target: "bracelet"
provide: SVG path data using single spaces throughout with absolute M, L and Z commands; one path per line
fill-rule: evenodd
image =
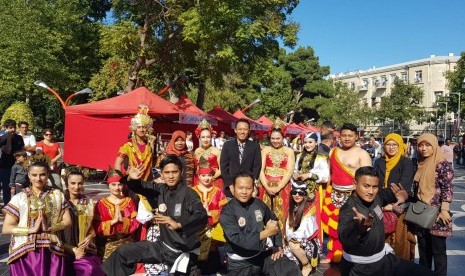
M 13 227 L 12 232 L 13 235 L 18 236 L 27 236 L 29 233 L 29 228 L 27 227 Z
M 63 222 L 60 222 L 56 224 L 51 227 L 50 227 L 49 231 L 52 232 L 57 232 L 65 229 L 65 226 Z
M 443 211 L 449 212 L 451 210 L 447 210 L 441 209 L 441 213 Z

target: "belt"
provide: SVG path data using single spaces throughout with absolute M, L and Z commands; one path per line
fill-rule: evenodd
M 183 252 L 174 248 L 173 248 L 164 242 L 162 242 L 167 248 L 176 253 L 180 253 L 180 254 L 175 261 L 172 267 L 171 268 L 170 273 L 176 273 L 176 271 L 178 271 L 182 273 L 187 273 L 187 270 L 189 262 L 189 253 L 187 252 Z
M 375 254 L 371 256 L 359 256 L 350 254 L 344 251 L 343 252 L 343 258 L 348 261 L 353 263 L 360 264 L 369 264 L 374 263 L 380 260 L 386 255 L 392 253 L 393 251 L 392 247 L 388 244 L 386 242 L 384 247 L 380 252 Z

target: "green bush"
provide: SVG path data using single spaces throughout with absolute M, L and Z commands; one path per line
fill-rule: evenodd
M 24 102 L 16 102 L 11 105 L 11 106 L 7 108 L 1 120 L 1 124 L 3 125 L 6 119 L 12 119 L 16 121 L 17 124 L 20 121 L 24 121 L 28 123 L 29 123 L 29 129 L 33 129 L 34 127 L 34 116 L 32 111 L 28 105 Z

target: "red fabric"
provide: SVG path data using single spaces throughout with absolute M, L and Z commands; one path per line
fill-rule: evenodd
M 338 148 L 333 148 L 330 155 L 330 169 L 331 167 L 330 174 L 331 182 L 339 186 L 353 186 L 354 176 L 352 173 L 349 173 L 349 169 L 347 168 L 338 160 L 337 155 Z
M 199 163 L 198 156 L 194 154 L 194 163 L 196 168 L 198 168 L 197 173 L 194 177 L 194 185 L 195 187 L 198 183 L 198 178 L 197 174 L 201 174 L 201 170 L 207 169 L 212 170 L 213 175 L 218 169 L 219 171 L 218 156 L 212 153 L 210 153 L 207 159 L 207 161 L 209 164 L 209 168 L 199 168 Z M 212 181 L 212 185 L 217 187 L 221 190 L 223 190 L 223 184 L 224 186 L 223 180 L 220 175 L 220 177 L 215 180 Z
M 43 153 L 44 154 L 50 158 L 51 160 L 56 157 L 59 153 L 59 149 L 60 147 L 58 143 L 56 142 L 51 145 L 52 146 L 46 145 L 43 141 L 39 141 L 36 145 L 36 148 L 41 148 Z M 54 168 L 56 168 L 57 162 L 55 162 L 52 164 Z
M 271 127 L 273 125 L 273 121 L 269 119 L 269 118 L 264 115 L 261 116 L 261 117 L 256 120 L 256 121 L 260 123 Z
M 190 114 L 195 115 L 207 117 L 212 117 L 212 116 L 196 106 L 188 97 L 184 95 L 174 104 L 184 112 L 186 112 Z
M 238 119 L 231 114 L 223 109 L 219 106 L 215 106 L 213 109 L 208 112 L 208 113 L 220 121 L 224 122 L 230 125 L 234 124 L 237 120 Z
M 97 235 L 106 237 L 113 236 L 119 234 L 130 234 L 135 232 L 138 228 L 140 224 L 136 219 L 137 210 L 136 206 L 134 202 L 131 198 L 127 197 L 119 204 L 123 219 L 128 221 L 129 225 L 128 229 L 124 229 L 124 222 L 119 222 L 113 225 L 109 223 L 113 218 L 115 210 L 115 205 L 109 202 L 107 198 L 103 198 L 97 202 L 94 212 L 94 216 L 93 225 Z
M 179 107 L 149 91 L 146 87 L 141 87 L 122 95 L 99 101 L 90 103 L 66 107 L 66 115 L 71 114 L 83 114 L 95 116 L 98 115 L 104 115 L 115 116 L 128 115 L 132 116 L 135 115 L 140 104 L 144 104 L 148 106 L 150 116 L 163 115 L 175 115 L 179 114 Z
M 315 132 L 319 132 L 319 129 L 317 127 L 313 126 L 306 126 L 302 123 L 299 123 L 298 126 L 303 127 L 301 128 L 308 130 L 306 131 Z
M 130 117 L 122 118 L 107 118 L 93 117 L 80 114 L 67 114 L 65 120 L 65 126 L 64 161 L 71 164 L 75 164 L 87 167 L 108 170 L 109 165 L 113 167 L 120 146 L 126 141 L 130 131 L 128 127 L 130 123 Z
M 219 216 L 223 207 L 227 202 L 226 197 L 222 190 L 214 186 L 211 191 L 207 193 L 207 198 L 204 198 L 203 192 L 199 188 L 198 186 L 191 187 L 200 197 L 202 204 L 207 204 L 209 213 L 210 213 L 208 217 L 208 222 L 210 226 L 215 226 L 219 221 Z
M 119 176 L 110 176 L 112 177 L 108 177 L 107 182 L 108 184 L 113 183 L 119 183 L 121 179 L 121 177 Z
M 186 145 L 183 150 L 180 151 L 175 148 L 175 143 L 178 138 L 182 138 L 185 142 L 186 138 L 186 136 L 185 132 L 178 130 L 173 133 L 171 139 L 167 145 L 165 151 L 166 154 L 171 155 L 175 155 L 179 157 L 180 156 L 186 154 L 187 150 L 187 149 Z

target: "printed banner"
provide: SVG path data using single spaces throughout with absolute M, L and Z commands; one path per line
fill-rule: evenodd
M 218 121 L 215 119 L 209 117 L 203 116 L 194 115 L 190 114 L 179 114 L 179 123 L 182 124 L 189 124 L 198 125 L 204 119 L 206 119 L 210 124 L 211 125 L 216 126 L 218 125 Z

